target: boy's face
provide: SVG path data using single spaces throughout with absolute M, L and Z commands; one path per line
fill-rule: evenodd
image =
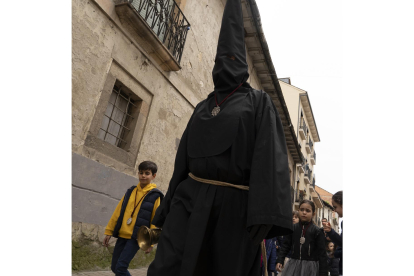
M 334 245 L 331 241 L 328 246 L 329 250 L 329 251 L 333 252 L 334 250 Z
M 293 217 L 293 224 L 295 224 L 299 222 L 299 217 L 295 215 Z
M 152 181 L 156 176 L 156 173 L 152 174 L 151 170 L 140 170 L 139 173 L 139 178 L 141 186 L 145 186 L 151 183 Z

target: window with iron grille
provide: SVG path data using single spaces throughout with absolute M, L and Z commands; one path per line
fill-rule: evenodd
M 131 122 L 134 120 L 133 116 L 137 108 L 139 100 L 125 87 L 118 80 L 114 86 L 106 109 L 102 121 L 97 137 L 103 140 L 122 149 L 126 149 L 131 130 Z

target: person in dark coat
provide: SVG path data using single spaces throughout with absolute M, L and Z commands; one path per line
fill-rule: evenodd
M 300 222 L 293 225 L 293 234 L 287 236 L 283 243 L 281 250 L 278 255 L 276 263 L 277 263 L 276 269 L 281 272 L 285 257 L 291 249 L 292 253 L 291 257 L 283 269 L 282 276 L 328 276 L 327 263 L 327 256 L 325 246 L 325 237 L 322 229 L 314 224 L 313 224 L 312 219 L 315 215 L 315 204 L 309 200 L 302 200 L 299 205 L 299 212 Z
M 268 276 L 271 276 L 274 271 L 275 273 L 276 261 L 276 248 L 273 239 L 266 239 L 265 242 L 266 253 L 267 265 Z M 264 276 L 265 275 L 264 270 L 265 269 L 262 261 L 262 276 Z
M 331 226 L 329 222 L 325 223 L 323 228 L 327 235 L 331 240 L 337 247 L 334 253 L 335 258 L 340 258 L 339 265 L 339 275 L 343 274 L 342 266 L 343 260 L 342 252 L 343 246 L 342 242 L 343 228 L 343 221 L 341 221 L 341 230 L 342 230 L 340 235 L 334 231 Z M 343 198 L 342 191 L 338 191 L 340 192 L 335 193 L 332 198 L 332 205 L 334 209 L 337 213 L 340 218 L 342 218 L 343 214 L 342 203 L 343 205 Z
M 275 244 L 276 252 L 276 256 L 277 256 L 283 243 L 284 236 L 279 236 L 274 238 L 273 239 L 273 243 Z M 279 273 L 276 269 L 275 271 L 275 275 L 277 275 Z
M 231 275 L 246 276 L 260 276 L 261 241 L 292 233 L 292 214 L 290 198 L 290 181 L 286 141 L 281 120 L 277 110 L 269 95 L 263 91 L 253 89 L 247 82 L 249 76 L 245 49 L 243 17 L 241 5 L 241 0 L 227 0 L 224 11 L 213 73 L 214 91 L 204 100 L 197 105 L 182 136 L 176 157 L 173 174 L 165 197 L 154 217 L 153 224 L 162 228 L 154 261 L 150 264 L 147 276 L 202 276 L 206 275 L 225 276 Z M 281 93 L 280 86 L 276 82 L 276 89 Z
M 334 255 L 334 251 L 335 251 L 337 246 L 334 245 L 332 241 L 327 244 L 328 270 L 330 272 L 330 276 L 338 276 L 339 274 L 339 263 L 340 259 L 335 257 Z

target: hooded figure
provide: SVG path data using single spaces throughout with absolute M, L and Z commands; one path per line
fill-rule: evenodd
M 264 239 L 290 234 L 292 230 L 292 209 L 290 199 L 290 181 L 286 143 L 282 125 L 278 112 L 267 93 L 254 89 L 246 82 L 249 76 L 246 58 L 242 12 L 240 0 L 227 0 L 223 16 L 213 73 L 214 91 L 204 100 L 197 105 L 180 142 L 176 157 L 173 175 L 166 196 L 157 210 L 152 223 L 162 229 L 155 257 L 148 270 L 148 276 L 226 276 L 230 275 L 247 276 L 260 275 L 260 242 Z M 231 187 L 226 187 L 207 184 L 189 177 L 189 173 L 204 180 L 213 180 L 248 187 L 248 191 Z

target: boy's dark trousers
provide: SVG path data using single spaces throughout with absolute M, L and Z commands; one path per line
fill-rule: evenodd
M 118 237 L 113 253 L 112 260 L 111 269 L 115 274 L 117 276 L 131 276 L 127 269 L 131 261 L 139 249 L 138 243 L 136 239 L 125 239 Z

